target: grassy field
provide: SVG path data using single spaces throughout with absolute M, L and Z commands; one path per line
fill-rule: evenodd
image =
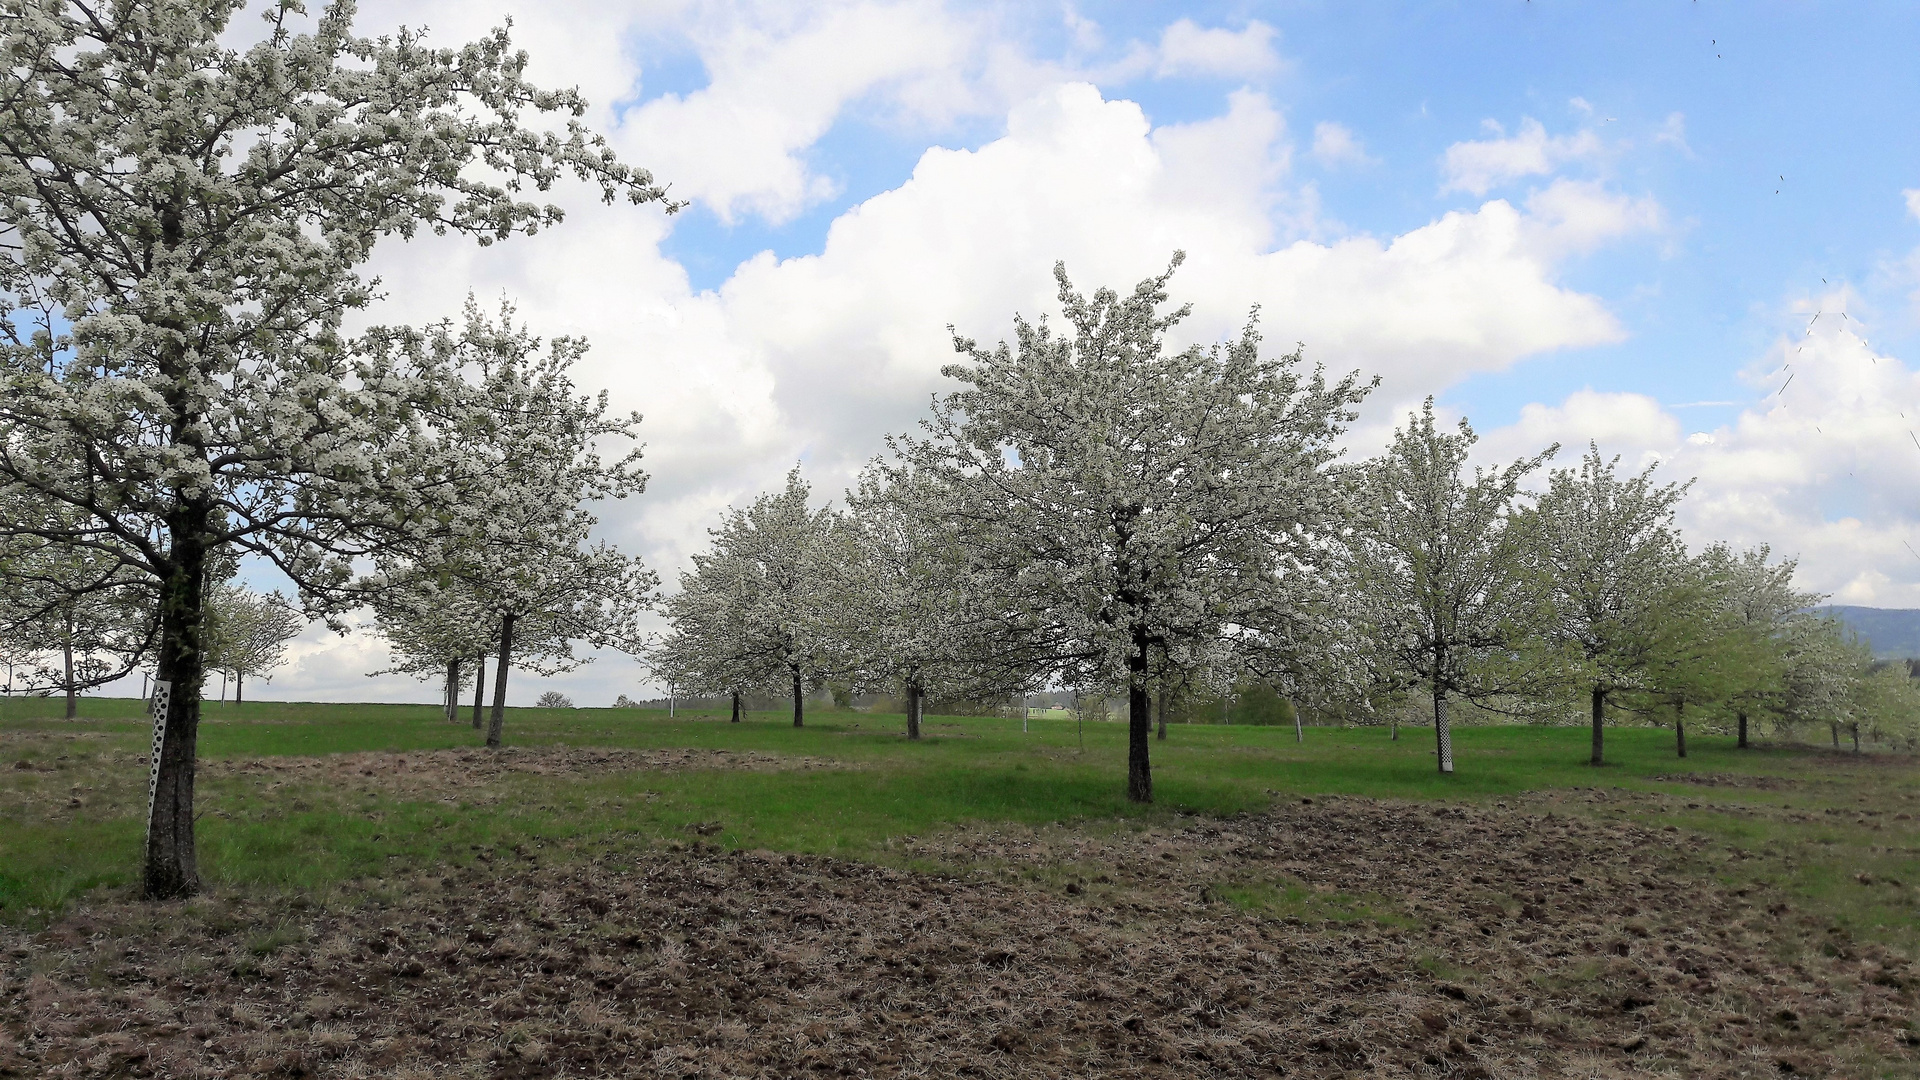
M 167 1076 L 958 1075 L 1246 1076 L 1919 1077 L 1920 789 L 1912 759 L 1794 746 L 1736 749 L 1726 737 L 1695 736 L 1683 761 L 1661 729 L 1610 730 L 1607 768 L 1590 768 L 1586 730 L 1518 726 L 1458 729 L 1456 775 L 1437 775 L 1428 731 L 1273 727 L 1179 726 L 1154 747 L 1155 805 L 1124 800 L 1124 724 L 932 716 L 923 742 L 907 742 L 898 716 L 822 711 L 797 731 L 783 714 L 666 716 L 649 710 L 510 710 L 503 752 L 426 706 L 253 703 L 210 707 L 200 737 L 198 837 L 206 894 L 180 906 L 136 901 L 148 730 L 137 701 L 88 700 L 70 722 L 56 700 L 0 700 L 0 1076 Z
M 290 780 L 273 786 L 219 768 L 225 762 L 313 755 L 396 754 L 477 746 L 478 734 L 424 706 L 253 703 L 210 707 L 201 732 L 201 868 L 210 884 L 308 891 L 384 877 L 394 868 L 469 864 L 482 853 L 540 842 L 594 851 L 705 835 L 718 845 L 911 864 L 901 839 L 974 823 L 1115 825 L 1262 810 L 1280 796 L 1342 794 L 1391 799 L 1480 801 L 1602 788 L 1649 796 L 1612 805 L 1580 803 L 1581 812 L 1679 827 L 1736 845 L 1751 856 L 1715 867 L 1717 874 L 1780 885 L 1860 936 L 1917 945 L 1913 890 L 1860 888 L 1859 878 L 1920 884 L 1912 763 L 1797 747 L 1737 750 L 1726 737 L 1694 736 L 1687 760 L 1676 760 L 1669 732 L 1636 727 L 1609 731 L 1607 768 L 1588 766 L 1585 729 L 1510 727 L 1460 729 L 1454 776 L 1437 775 L 1426 730 L 1308 728 L 1302 744 L 1287 727 L 1178 726 L 1153 749 L 1157 803 L 1143 808 L 1123 799 L 1124 725 L 1050 720 L 931 717 L 922 743 L 905 741 L 898 716 L 820 712 L 798 731 L 780 714 L 755 714 L 737 726 L 720 716 L 624 709 L 508 710 L 511 748 L 595 747 L 636 751 L 694 750 L 804 757 L 821 768 L 567 772 L 513 777 L 493 799 L 410 798 L 403 784 L 344 800 L 330 782 Z M 10 919 L 41 917 L 90 890 L 128 890 L 137 865 L 146 727 L 137 701 L 89 698 L 78 721 L 58 719 L 59 701 L 16 699 L 0 703 L 0 794 L 0 912 Z

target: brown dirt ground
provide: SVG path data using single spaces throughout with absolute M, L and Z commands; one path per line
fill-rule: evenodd
M 107 903 L 77 909 L 44 931 L 0 930 L 0 1076 L 415 1076 L 1546 1077 L 1911 1075 L 1918 969 L 1880 947 L 1853 943 L 1772 896 L 1722 888 L 1690 871 L 1705 839 L 1567 814 L 1564 795 L 1477 807 L 1316 798 L 1230 819 L 1183 818 L 1177 828 L 979 828 L 911 841 L 923 871 L 695 845 L 591 862 L 548 848 L 490 867 L 423 875 L 332 909 L 238 895 L 167 907 Z M 1570 796 L 1618 804 L 1621 794 Z
M 208 761 L 205 774 L 213 777 L 242 776 L 266 781 L 267 789 L 282 783 L 318 782 L 358 794 L 364 791 L 413 799 L 466 799 L 476 787 L 514 775 L 575 777 L 646 770 L 745 769 L 765 772 L 849 767 L 843 763 L 805 756 L 694 748 L 644 750 L 555 747 L 460 748 L 394 753 L 375 752 L 307 757 L 283 757 Z

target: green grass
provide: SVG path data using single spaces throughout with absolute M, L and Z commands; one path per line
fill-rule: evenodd
M 1239 909 L 1271 917 L 1298 919 L 1304 921 L 1346 923 L 1365 921 L 1397 926 L 1414 926 L 1416 921 L 1398 912 L 1390 900 L 1378 897 L 1358 897 L 1336 892 L 1320 891 L 1288 878 L 1225 884 L 1216 890 L 1222 898 Z
M 1919 812 L 1909 765 L 1853 766 L 1846 756 L 1794 748 L 1737 750 L 1728 737 L 1693 736 L 1688 760 L 1676 761 L 1668 731 L 1611 728 L 1605 769 L 1588 766 L 1586 730 L 1519 726 L 1457 729 L 1455 775 L 1437 775 L 1427 730 L 1309 729 L 1300 744 L 1289 727 L 1178 726 L 1152 749 L 1157 803 L 1145 808 L 1124 800 L 1125 725 L 1040 720 L 930 717 L 925 741 L 904 740 L 899 717 L 835 712 L 818 714 L 797 731 L 784 715 L 756 714 L 737 726 L 718 713 L 668 718 L 660 711 L 509 709 L 509 746 L 569 745 L 635 749 L 706 748 L 811 756 L 839 767 L 783 771 L 649 771 L 564 777 L 515 775 L 462 805 L 384 796 L 355 801 L 324 787 L 267 789 L 253 777 L 208 777 L 200 783 L 202 873 L 213 884 L 306 893 L 480 859 L 563 858 L 648 844 L 700 842 L 910 863 L 900 839 L 973 823 L 1153 824 L 1180 815 L 1261 811 L 1276 798 L 1329 793 L 1416 800 L 1498 800 L 1528 792 L 1560 792 L 1574 810 L 1675 826 L 1714 841 L 1712 870 L 1730 881 L 1766 881 L 1790 890 L 1854 932 L 1903 940 L 1913 933 L 1915 888 L 1920 882 L 1913 821 L 1894 821 L 1893 811 Z M 84 699 L 79 721 L 60 720 L 60 700 L 0 700 L 0 770 L 24 757 L 52 770 L 0 774 L 0 917 L 56 910 L 96 889 L 130 891 L 139 860 L 145 773 L 125 755 L 143 753 L 148 730 L 136 700 Z M 481 738 L 465 723 L 447 724 L 432 706 L 253 703 L 208 707 L 198 744 L 205 759 L 473 747 Z M 1239 906 L 1316 918 L 1374 917 L 1370 900 L 1295 894 L 1297 883 L 1254 880 L 1222 894 Z M 1691 773 L 1788 778 L 1792 790 L 1695 786 L 1656 778 Z M 1638 798 L 1587 804 L 1594 788 L 1640 793 Z M 76 785 L 87 804 L 70 811 L 61 796 Z M 1863 887 L 1859 874 L 1901 886 Z

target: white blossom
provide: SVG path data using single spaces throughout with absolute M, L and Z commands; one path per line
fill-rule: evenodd
M 897 441 L 903 459 L 951 493 L 950 517 L 980 573 L 999 575 L 1006 596 L 1021 604 L 1043 658 L 1077 685 L 1094 685 L 1101 677 L 1125 680 L 1130 701 L 1129 797 L 1150 800 L 1148 692 L 1159 654 L 1173 666 L 1194 666 L 1222 636 L 1282 637 L 1298 581 L 1312 576 L 1343 503 L 1329 469 L 1339 454 L 1334 443 L 1369 388 L 1356 374 L 1329 385 L 1319 370 L 1303 373 L 1301 352 L 1263 360 L 1254 324 L 1229 344 L 1170 351 L 1164 339 L 1188 309 L 1162 312 L 1173 267 L 1122 297 L 1104 289 L 1087 299 L 1073 290 L 1063 267 L 1055 267 L 1067 332 L 1016 317 L 1016 343 L 985 350 L 964 337 L 954 343 L 969 361 L 944 370 L 966 386 L 936 401 L 924 438 Z
M 72 507 L 86 519 L 94 547 L 151 583 L 159 602 L 158 678 L 173 684 L 147 849 L 145 893 L 168 898 L 196 890 L 192 754 L 204 657 L 199 637 L 208 559 L 226 551 L 265 557 L 295 582 L 309 606 L 337 602 L 356 562 L 436 529 L 467 493 L 487 485 L 443 432 L 459 427 L 470 389 L 437 356 L 357 348 L 340 336 L 341 318 L 378 295 L 356 272 L 380 237 L 454 231 L 487 243 L 557 223 L 560 211 L 527 198 L 569 173 L 598 185 L 607 200 L 660 201 L 664 193 L 645 172 L 622 165 L 577 120 L 585 108 L 577 94 L 534 88 L 504 29 L 460 48 L 432 48 L 413 30 L 372 39 L 352 33 L 352 3 L 328 4 L 302 33 L 300 3 L 272 5 L 267 39 L 242 50 L 221 43 L 239 1 L 129 0 L 104 7 L 67 0 L 0 0 L 0 35 L 9 63 L 0 80 L 0 340 L 0 481 Z M 560 134 L 523 125 L 523 113 L 568 116 Z M 6 521 L 4 532 L 52 536 Z
M 919 739 L 925 702 L 930 694 L 973 699 L 1008 698 L 1024 689 L 1027 657 L 1020 628 L 1010 623 L 999 581 L 971 565 L 960 532 L 943 511 L 949 500 L 927 475 L 877 465 L 864 471 L 846 509 L 828 533 L 829 557 L 819 560 L 823 591 L 834 599 L 823 612 L 856 688 L 903 692 L 909 739 Z
M 1480 702 L 1527 688 L 1525 670 L 1534 666 L 1501 663 L 1535 632 L 1535 579 L 1528 572 L 1523 531 L 1508 527 L 1522 480 L 1558 448 L 1495 470 L 1477 468 L 1467 477 L 1467 458 L 1477 438 L 1464 418 L 1452 434 L 1437 426 L 1430 397 L 1419 414 L 1397 431 L 1389 451 L 1361 467 L 1355 526 L 1349 537 L 1350 568 L 1371 634 L 1397 671 L 1405 673 L 1432 698 L 1440 773 L 1454 772 L 1447 706 L 1450 695 Z
M 1534 507 L 1516 517 L 1529 539 L 1529 558 L 1548 594 L 1549 614 L 1545 628 L 1551 641 L 1564 650 L 1573 678 L 1586 686 L 1591 712 L 1591 764 L 1603 765 L 1604 716 L 1609 694 L 1648 687 L 1647 670 L 1654 653 L 1653 629 L 1668 589 L 1687 562 L 1684 548 L 1674 525 L 1675 509 L 1688 484 L 1655 485 L 1652 466 L 1625 480 L 1617 475 L 1618 458 L 1604 459 L 1591 443 L 1578 469 L 1555 469 Z
M 821 679 L 845 666 L 824 611 L 836 600 L 826 592 L 820 560 L 828 556 L 826 537 L 833 523 L 830 511 L 808 508 L 810 490 L 797 465 L 789 472 L 783 491 L 759 495 L 746 509 L 731 508 L 719 527 L 710 530 L 711 550 L 693 556 L 693 569 L 682 576 L 680 591 L 662 606 L 673 631 L 651 651 L 653 667 L 683 692 L 732 695 L 737 719 L 740 694 L 791 691 L 794 727 L 804 726 L 804 694 Z
M 576 395 L 569 373 L 586 344 L 566 337 L 543 343 L 514 321 L 509 304 L 491 321 L 469 300 L 463 324 L 442 323 L 424 333 L 377 331 L 368 337 L 393 355 L 432 355 L 436 364 L 464 374 L 474 387 L 445 428 L 445 439 L 461 448 L 464 468 L 491 479 L 445 508 L 430 533 L 380 556 L 369 592 L 389 622 L 420 615 L 422 606 L 450 593 L 479 616 L 475 629 L 497 644 L 498 664 L 487 746 L 502 744 L 508 672 L 516 663 L 548 675 L 585 662 L 572 653 L 572 642 L 637 651 L 641 647 L 637 618 L 654 600 L 657 576 L 607 543 L 588 543 L 596 519 L 587 507 L 600 499 L 621 499 L 645 491 L 638 447 L 612 462 L 603 461 L 595 447 L 604 442 L 635 439 L 640 417 L 608 417 L 606 395 Z
M 234 583 L 225 583 L 210 590 L 206 597 L 204 643 L 207 669 L 226 672 L 234 678 L 236 704 L 242 700 L 244 679 L 250 676 L 271 680 L 271 672 L 283 662 L 286 645 L 303 631 L 308 621 L 279 593 L 261 594 Z

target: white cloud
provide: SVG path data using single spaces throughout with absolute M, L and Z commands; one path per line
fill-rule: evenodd
M 930 115 L 962 112 L 971 108 L 973 92 L 968 86 L 983 28 L 930 3 L 814 5 L 716 9 L 688 32 L 709 72 L 709 86 L 688 93 L 657 96 L 627 114 L 618 136 L 661 175 L 672 179 L 677 197 L 698 199 L 727 223 L 748 212 L 778 224 L 836 193 L 832 180 L 810 169 L 803 152 L 820 139 L 852 101 L 883 90 L 899 107 Z
M 1686 138 L 1685 116 L 1679 112 L 1672 112 L 1653 136 L 1653 143 L 1673 146 L 1687 154 L 1692 153 Z
M 1606 243 L 1634 233 L 1663 231 L 1666 222 L 1661 206 L 1650 196 L 1634 198 L 1607 189 L 1602 183 L 1560 178 L 1544 189 L 1531 194 L 1525 202 L 1535 250 L 1550 258 L 1586 253 Z
M 1333 367 L 1384 373 L 1396 394 L 1444 384 L 1473 371 L 1497 370 L 1528 354 L 1619 339 L 1620 327 L 1596 300 L 1553 285 L 1534 220 L 1503 202 L 1452 215 L 1395 238 L 1348 237 L 1329 244 L 1300 239 L 1274 249 L 1273 186 L 1246 179 L 1283 174 L 1279 116 L 1260 94 L 1237 94 L 1227 115 L 1201 124 L 1154 130 L 1132 103 L 1106 101 L 1090 86 L 1074 85 L 1045 93 L 1013 110 L 1005 137 L 975 151 L 929 150 L 907 184 L 856 207 L 835 224 L 822 254 L 779 262 L 766 257 L 744 266 L 720 293 L 735 334 L 753 334 L 774 373 L 781 412 L 822 459 L 836 446 L 849 463 L 873 451 L 880 431 L 905 427 L 918 415 L 948 355 L 944 325 L 985 338 L 1007 332 L 1011 313 L 1052 308 L 1049 268 L 1060 257 L 1083 286 L 1125 286 L 1159 268 L 1176 246 L 1193 253 L 1174 288 L 1198 303 L 1192 333 L 1205 339 L 1231 331 L 1255 303 L 1275 341 L 1308 341 L 1311 356 Z
M 1495 187 L 1522 177 L 1550 174 L 1568 162 L 1595 157 L 1601 150 L 1600 138 L 1588 129 L 1571 135 L 1549 136 L 1539 121 L 1524 117 L 1517 133 L 1508 137 L 1503 127 L 1490 119 L 1485 125 L 1496 138 L 1455 143 L 1447 149 L 1441 160 L 1443 182 L 1441 192 L 1463 191 L 1482 196 Z
M 1692 546 L 1722 539 L 1745 547 L 1768 543 L 1778 555 L 1800 558 L 1800 584 L 1854 604 L 1920 608 L 1920 535 L 1913 510 L 1920 497 L 1920 375 L 1898 360 L 1876 354 L 1850 321 L 1815 322 L 1812 334 L 1779 344 L 1745 374 L 1756 395 L 1731 421 L 1709 432 L 1694 431 L 1682 439 L 1680 422 L 1645 395 L 1580 391 L 1556 406 L 1528 405 L 1517 423 L 1488 433 L 1481 446 L 1488 461 L 1534 451 L 1554 439 L 1566 444 L 1562 465 L 1594 438 L 1605 454 L 1621 453 L 1629 467 L 1661 462 L 1657 475 L 1668 480 L 1697 479 L 1681 510 L 1680 522 Z M 1838 296 L 1816 304 L 1837 308 Z
M 1677 420 L 1667 414 L 1656 400 L 1644 394 L 1582 390 L 1569 395 L 1560 405 L 1527 404 L 1516 423 L 1484 433 L 1476 452 L 1483 460 L 1503 462 L 1536 454 L 1557 442 L 1561 449 L 1551 464 L 1560 468 L 1576 461 L 1592 441 L 1609 457 L 1620 454 L 1626 467 L 1637 470 L 1666 459 L 1680 440 L 1681 428 Z
M 938 0 L 845 0 L 799 5 L 767 0 L 700 5 L 673 2 L 622 9 L 576 0 L 536 4 L 511 0 L 515 38 L 534 58 L 529 75 L 542 85 L 579 85 L 594 107 L 589 119 L 630 159 L 643 162 L 671 184 L 674 197 L 693 200 L 730 225 L 749 215 L 777 225 L 840 193 L 835 178 L 817 169 L 807 152 L 854 107 L 875 119 L 920 131 L 940 131 L 963 119 L 998 116 L 1043 86 L 1081 80 L 1116 86 L 1145 75 L 1256 79 L 1281 69 L 1274 27 L 1255 20 L 1238 30 L 1204 27 L 1185 17 L 1163 28 L 1158 43 L 1135 42 L 1116 59 L 1096 60 L 1103 39 L 1098 24 L 1068 9 L 1059 19 L 1072 45 L 1066 58 L 1035 57 L 1019 35 L 1026 19 L 1001 10 L 970 10 Z M 391 0 L 361 16 L 366 26 L 430 25 L 439 44 L 468 40 L 501 21 L 502 12 L 490 6 L 438 0 Z M 657 94 L 628 108 L 636 89 L 646 95 L 651 74 L 636 65 L 631 44 L 634 39 L 676 41 L 695 55 L 707 73 L 707 86 L 684 92 Z
M 1920 221 L 1920 188 L 1913 188 L 1902 191 L 1905 201 L 1908 213 L 1916 219 Z
M 1164 29 L 1159 46 L 1157 72 L 1161 76 L 1197 75 L 1236 78 L 1255 78 L 1273 73 L 1282 65 L 1273 45 L 1278 32 L 1272 27 L 1255 19 L 1238 32 L 1217 28 L 1203 28 L 1190 19 L 1182 18 Z
M 1347 165 L 1365 165 L 1372 162 L 1359 138 L 1347 126 L 1331 121 L 1323 121 L 1316 124 L 1310 153 L 1323 167 L 1335 168 Z

